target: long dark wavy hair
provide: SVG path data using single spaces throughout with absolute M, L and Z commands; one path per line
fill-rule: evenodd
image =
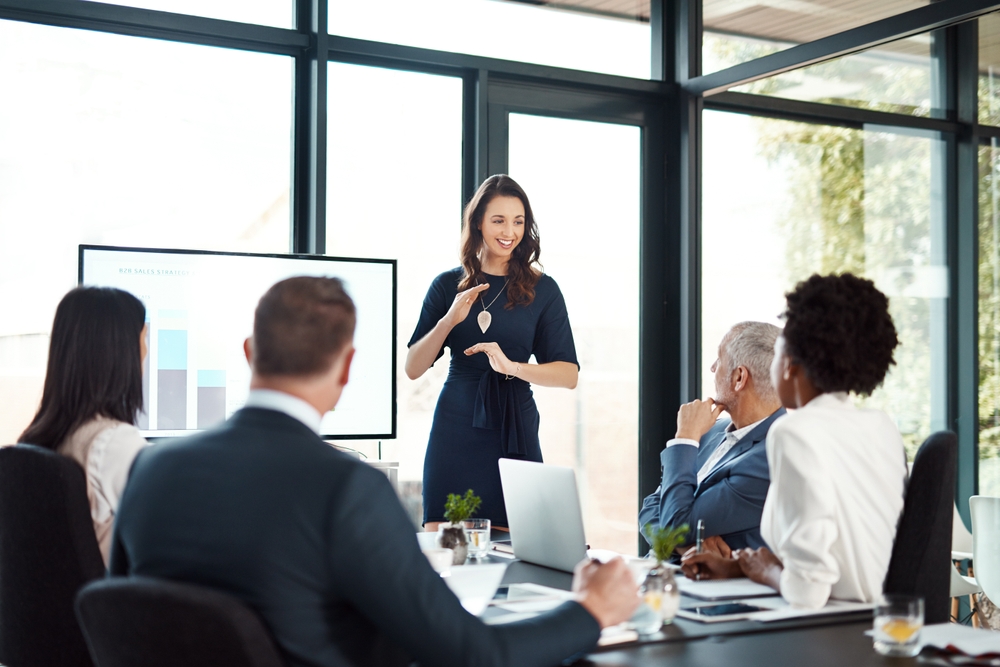
M 487 281 L 483 272 L 479 255 L 484 243 L 481 227 L 487 206 L 494 198 L 502 196 L 518 198 L 522 202 L 525 212 L 524 232 L 520 242 L 513 251 L 508 266 L 507 303 L 505 309 L 511 309 L 516 305 L 529 305 L 534 299 L 536 286 L 542 274 L 537 265 L 540 253 L 540 240 L 532 210 L 526 193 L 513 179 L 503 173 L 489 177 L 483 182 L 465 208 L 464 214 L 461 247 L 461 263 L 465 274 L 457 290 L 462 291 Z
M 20 436 L 19 441 L 55 450 L 74 430 L 89 420 L 101 416 L 134 425 L 143 404 L 140 336 L 145 323 L 145 308 L 139 299 L 125 291 L 111 288 L 79 287 L 67 293 L 57 307 L 50 342 L 46 375 L 40 407 L 32 422 Z

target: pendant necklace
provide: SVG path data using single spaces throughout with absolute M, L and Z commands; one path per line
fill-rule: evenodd
M 482 332 L 485 333 L 491 324 L 492 318 L 491 313 L 488 312 L 488 308 L 491 307 L 503 292 L 509 281 L 508 277 L 503 287 L 494 299 L 489 304 L 485 304 L 485 299 L 481 296 L 483 307 L 483 311 L 477 315 L 477 321 Z

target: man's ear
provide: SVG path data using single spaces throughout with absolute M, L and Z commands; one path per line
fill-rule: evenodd
M 244 342 L 243 347 L 245 355 L 248 364 L 252 369 L 253 363 L 253 350 L 252 337 L 247 337 Z
M 747 387 L 749 378 L 750 376 L 748 371 L 744 366 L 740 366 L 735 370 L 736 376 L 733 389 L 738 392 L 741 391 Z
M 341 375 L 338 381 L 341 387 L 346 386 L 349 380 L 350 370 L 353 359 L 356 350 L 352 347 L 347 353 L 346 351 Z

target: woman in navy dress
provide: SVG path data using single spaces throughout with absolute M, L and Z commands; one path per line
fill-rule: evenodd
M 483 501 L 477 516 L 490 519 L 495 526 L 508 526 L 497 461 L 503 457 L 542 462 L 538 436 L 539 416 L 529 385 L 576 388 L 579 368 L 564 299 L 555 281 L 537 268 L 540 249 L 538 233 L 526 193 L 507 175 L 494 175 L 482 184 L 464 211 L 460 267 L 438 275 L 429 288 L 416 329 L 411 337 L 405 369 L 409 378 L 418 379 L 449 347 L 452 354 L 448 377 L 438 399 L 425 458 L 423 480 L 424 525 L 432 531 L 443 520 L 444 504 L 448 493 L 461 494 L 471 488 Z M 537 363 L 528 363 L 533 354 Z

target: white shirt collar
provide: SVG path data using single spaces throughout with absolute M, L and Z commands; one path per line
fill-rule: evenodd
M 269 409 L 281 412 L 299 421 L 308 427 L 318 435 L 320 435 L 322 416 L 315 408 L 304 400 L 283 392 L 264 389 L 255 389 L 250 392 L 244 407 Z
M 755 428 L 769 417 L 766 417 L 740 429 L 735 429 L 732 422 L 726 430 L 726 441 L 732 444 L 734 444 L 742 439 L 747 435 Z
M 709 457 L 697 473 L 697 480 L 700 485 L 736 444 L 745 437 L 755 428 L 769 417 L 766 417 L 754 423 L 739 429 L 734 429 L 732 422 L 726 429 L 724 439 L 709 456 Z

